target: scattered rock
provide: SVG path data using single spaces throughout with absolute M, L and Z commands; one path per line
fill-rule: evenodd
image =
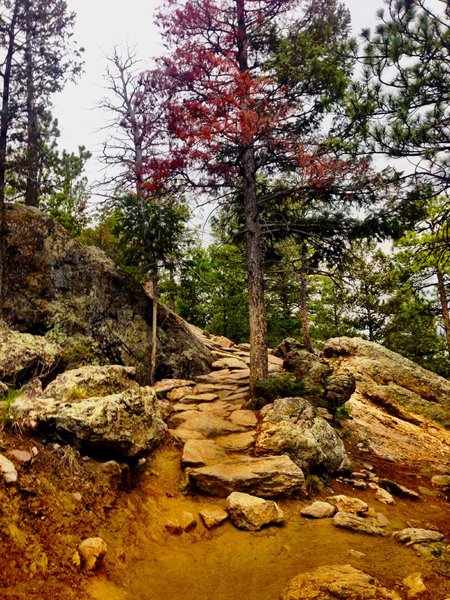
M 446 490 L 450 488 L 450 475 L 436 475 L 431 478 L 431 482 L 433 486 L 438 488 L 441 489 Z
M 408 528 L 403 530 L 394 532 L 393 537 L 402 543 L 407 545 L 420 544 L 426 544 L 444 541 L 445 539 L 444 535 L 437 531 L 418 528 Z
M 335 526 L 371 535 L 387 536 L 386 526 L 380 524 L 377 518 L 371 517 L 361 517 L 352 513 L 344 512 L 337 512 L 333 519 L 333 523 Z
M 78 550 L 82 564 L 87 571 L 97 570 L 101 564 L 102 561 L 107 552 L 107 545 L 101 537 L 94 537 L 83 540 L 79 545 Z
M 416 492 L 393 481 L 385 479 L 380 479 L 379 483 L 380 487 L 384 488 L 392 494 L 400 497 L 404 497 L 413 500 L 420 500 L 420 495 Z
M 12 462 L 0 453 L 0 472 L 2 473 L 5 483 L 9 484 L 17 482 L 18 476 L 17 470 Z
M 288 456 L 276 456 L 263 458 L 247 458 L 239 460 L 230 460 L 214 465 L 193 469 L 189 473 L 189 478 L 198 488 L 211 495 L 225 497 L 235 491 L 247 492 L 267 498 L 298 495 L 305 492 L 305 481 L 303 473 L 299 467 L 292 462 Z
M 14 449 L 8 452 L 8 454 L 18 461 L 20 463 L 24 464 L 29 463 L 31 462 L 33 458 L 33 454 L 30 452 L 22 450 L 18 450 Z
M 212 363 L 211 368 L 216 370 L 223 369 L 247 369 L 247 364 L 239 359 L 232 357 L 224 357 Z
M 385 588 L 373 577 L 347 564 L 343 565 L 322 566 L 313 571 L 302 574 L 291 580 L 288 586 L 281 595 L 280 600 L 367 600 L 371 599 L 382 600 L 401 600 L 396 593 Z
M 200 403 L 209 403 L 214 401 L 218 399 L 218 395 L 214 393 L 202 393 L 197 395 L 193 394 L 189 394 L 183 397 L 183 403 L 187 404 Z
M 184 397 L 192 392 L 192 388 L 189 386 L 183 386 L 179 387 L 176 387 L 167 393 L 167 399 L 171 401 L 178 401 L 183 400 L 184 402 Z
M 258 531 L 263 527 L 272 523 L 282 523 L 284 519 L 284 513 L 273 500 L 267 500 L 244 493 L 238 492 L 232 492 L 227 499 L 227 510 L 234 525 L 239 528 L 251 531 Z
M 182 529 L 186 533 L 191 531 L 197 527 L 197 521 L 193 514 L 189 512 L 185 511 L 184 511 L 179 518 L 179 522 Z
M 323 518 L 332 517 L 336 512 L 336 507 L 326 502 L 316 501 L 312 504 L 300 510 L 300 514 L 305 517 L 316 518 Z
M 210 506 L 201 510 L 199 514 L 206 528 L 210 529 L 219 525 L 225 521 L 228 517 L 228 513 L 219 506 Z
M 166 522 L 166 523 L 164 527 L 167 532 L 172 535 L 180 535 L 183 533 L 183 529 L 180 523 L 177 519 L 171 519 Z
M 205 440 L 189 440 L 185 443 L 182 456 L 182 464 L 185 466 L 196 467 L 208 465 L 227 460 L 227 456 L 224 450 L 213 441 L 204 439 Z
M 258 428 L 255 449 L 256 454 L 288 454 L 291 458 L 300 468 L 315 471 L 322 469 L 331 472 L 341 471 L 350 467 L 343 443 L 335 431 L 326 420 L 318 416 L 316 409 L 306 400 L 302 398 L 284 398 L 275 400 L 273 404 L 265 406 L 261 411 L 262 422 Z
M 346 496 L 347 495 L 338 495 L 336 496 L 332 496 L 327 498 L 328 501 L 336 507 L 339 512 L 351 513 L 357 515 L 361 515 L 368 512 L 369 506 L 363 501 L 358 498 Z
M 354 550 L 356 549 L 352 549 L 350 550 L 349 550 L 348 554 L 354 558 L 362 560 L 363 559 L 367 556 L 366 554 L 360 551 Z
M 386 490 L 380 487 L 376 486 L 375 497 L 378 500 L 383 503 L 388 505 L 392 505 L 396 503 L 392 495 Z
M 21 416 L 25 427 L 49 435 L 58 435 L 78 448 L 90 450 L 108 451 L 126 457 L 139 457 L 152 451 L 162 440 L 167 430 L 165 423 L 157 416 L 156 395 L 153 388 L 145 388 L 129 389 L 119 393 L 102 397 L 96 397 L 70 402 L 59 401 L 52 398 L 46 398 L 38 402 L 25 399 L 21 397 L 15 401 L 14 407 Z
M 422 579 L 421 574 L 416 572 L 411 574 L 403 580 L 403 584 L 406 589 L 407 595 L 408 600 L 413 600 L 422 596 L 427 593 L 427 589 Z

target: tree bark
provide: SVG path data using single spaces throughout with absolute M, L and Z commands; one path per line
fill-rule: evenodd
M 256 166 L 254 146 L 254 140 L 242 139 L 243 147 L 241 163 L 243 200 L 246 231 L 246 250 L 248 285 L 249 307 L 250 349 L 250 395 L 254 396 L 254 388 L 256 381 L 267 379 L 268 375 L 267 334 L 267 324 L 264 291 L 260 218 L 256 192 Z M 248 62 L 248 40 L 245 16 L 245 0 L 236 0 L 237 16 L 237 29 L 238 61 L 240 73 L 245 73 L 249 71 Z M 244 108 L 249 99 L 244 97 L 242 101 Z
M 152 299 L 152 321 L 151 344 L 151 349 L 150 372 L 149 377 L 151 386 L 155 381 L 157 354 L 157 329 L 158 307 L 158 274 L 156 270 L 152 275 L 151 284 L 151 291 L 150 295 Z
M 444 329 L 446 337 L 447 346 L 447 350 L 450 356 L 450 324 L 449 305 L 445 287 L 445 283 L 443 273 L 438 267 L 436 270 L 438 290 L 442 313 L 443 317 Z
M 8 43 L 6 55 L 4 63 L 3 78 L 2 103 L 0 121 L 0 317 L 3 311 L 4 302 L 6 295 L 6 284 L 7 280 L 6 263 L 6 213 L 5 196 L 6 162 L 8 133 L 10 122 L 10 106 L 11 80 L 13 60 L 15 46 L 16 28 L 19 11 L 19 2 L 15 1 L 8 32 Z
M 301 246 L 301 261 L 300 284 L 300 319 L 303 342 L 309 352 L 314 353 L 309 328 L 309 320 L 307 307 L 308 293 L 307 266 L 307 247 L 304 241 Z
M 32 29 L 33 25 L 30 10 L 31 2 L 27 2 L 26 29 L 25 54 L 26 82 L 27 97 L 26 101 L 27 119 L 27 177 L 25 195 L 25 205 L 32 206 L 38 207 L 39 203 L 39 136 L 36 103 L 34 63 L 33 62 L 33 38 Z

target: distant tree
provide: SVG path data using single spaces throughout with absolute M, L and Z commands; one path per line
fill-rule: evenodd
M 378 22 L 373 32 L 367 29 L 362 32 L 364 43 L 362 60 L 364 67 L 363 79 L 350 91 L 350 112 L 360 127 L 359 132 L 366 141 L 368 151 L 385 154 L 394 158 L 407 158 L 415 167 L 416 183 L 431 186 L 434 195 L 448 190 L 450 183 L 450 164 L 449 160 L 450 140 L 450 124 L 448 102 L 450 91 L 450 10 L 448 0 L 385 0 L 386 9 L 378 11 Z

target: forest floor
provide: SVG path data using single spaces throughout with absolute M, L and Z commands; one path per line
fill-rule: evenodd
M 349 564 L 374 576 L 389 589 L 396 589 L 404 599 L 407 594 L 400 584 L 410 573 L 420 573 L 428 591 L 419 597 L 430 600 L 443 600 L 450 597 L 450 552 L 439 560 L 431 560 L 400 544 L 391 537 L 376 537 L 337 528 L 330 519 L 304 519 L 299 511 L 316 499 L 323 499 L 332 494 L 344 494 L 362 499 L 389 519 L 392 529 L 419 527 L 438 530 L 449 537 L 449 505 L 442 493 L 435 490 L 430 481 L 435 469 L 411 460 L 396 461 L 380 459 L 361 447 L 357 435 L 350 435 L 351 421 L 347 435 L 343 433 L 353 472 L 370 466 L 377 477 L 393 480 L 420 493 L 421 499 L 396 498 L 395 505 L 387 506 L 376 501 L 372 489 L 355 489 L 342 480 L 330 479 L 327 487 L 319 485 L 310 498 L 277 500 L 285 515 L 285 523 L 253 532 L 239 530 L 228 521 L 213 529 L 207 529 L 198 516 L 202 509 L 214 505 L 225 507 L 225 500 L 196 493 L 180 492 L 182 443 L 172 436 L 150 457 L 136 477 L 120 480 L 99 462 L 23 435 L 17 427 L 0 431 L 0 449 L 7 457 L 10 450 L 24 450 L 33 454 L 33 459 L 20 467 L 18 484 L 0 488 L 0 598 L 19 600 L 31 599 L 54 600 L 198 600 L 276 600 L 291 578 L 322 565 Z M 108 544 L 108 552 L 98 573 L 86 574 L 71 561 L 80 539 L 101 536 Z M 184 512 L 193 513 L 198 525 L 189 532 L 173 535 L 167 531 L 166 524 Z

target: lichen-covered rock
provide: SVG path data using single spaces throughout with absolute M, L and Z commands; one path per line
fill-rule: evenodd
M 394 532 L 393 537 L 402 543 L 407 545 L 420 544 L 427 544 L 445 541 L 445 538 L 443 534 L 437 531 L 424 529 L 425 528 L 408 528 L 403 530 Z
M 358 515 L 362 515 L 369 511 L 369 507 L 367 503 L 358 498 L 354 497 L 350 497 L 345 495 L 335 495 L 327 498 L 329 502 L 335 506 L 339 512 L 343 512 L 350 513 Z
M 5 383 L 18 387 L 35 377 L 39 377 L 43 379 L 48 379 L 63 367 L 62 350 L 59 345 L 41 336 L 21 333 L 8 328 L 4 322 L 0 321 L 0 379 L 3 383 L 3 392 Z
M 323 349 L 324 356 L 337 363 L 341 370 L 352 373 L 356 379 L 358 392 L 378 404 L 382 404 L 399 416 L 410 411 L 444 422 L 448 420 L 450 401 L 450 382 L 444 378 L 423 368 L 404 357 L 378 344 L 359 338 L 340 337 L 328 340 Z
M 15 275 L 9 277 L 3 309 L 5 320 L 20 331 L 43 335 L 64 347 L 63 357 L 70 365 L 75 366 L 98 359 L 104 363 L 120 364 L 136 366 L 142 379 L 148 374 L 151 351 L 151 324 L 152 302 L 141 287 L 128 275 L 122 271 L 99 249 L 82 245 L 71 237 L 64 228 L 35 208 L 7 204 L 6 272 Z M 161 304 L 158 311 L 158 339 L 157 378 L 190 376 L 208 372 L 214 357 L 201 341 L 189 330 L 184 321 Z
M 52 398 L 30 399 L 21 396 L 15 401 L 14 408 L 22 418 L 23 426 L 32 430 L 50 435 L 58 436 L 78 448 L 93 451 L 105 451 L 125 457 L 134 458 L 147 454 L 161 442 L 167 430 L 167 426 L 158 416 L 156 394 L 152 388 L 145 387 L 134 389 L 130 388 L 122 392 L 101 397 L 91 397 L 86 399 L 58 400 Z
M 312 404 L 303 398 L 285 398 L 276 400 L 273 404 L 265 406 L 261 411 L 262 421 L 258 429 L 255 446 L 256 455 L 279 454 L 287 454 L 301 469 L 334 472 L 349 469 L 349 463 L 343 443 L 335 431 L 326 420 L 319 416 Z
M 249 493 L 266 498 L 299 495 L 305 492 L 305 481 L 303 473 L 299 467 L 292 462 L 288 456 L 276 456 L 261 458 L 249 458 L 237 460 L 229 460 L 213 465 L 189 470 L 189 479 L 200 489 L 213 496 L 226 497 L 234 491 L 239 491 Z
M 388 534 L 384 518 L 381 523 L 380 520 L 375 517 L 361 517 L 349 512 L 337 512 L 333 519 L 333 524 L 338 527 L 343 528 L 370 535 L 383 536 L 387 536 Z
M 125 367 L 118 365 L 105 365 L 103 366 L 84 366 L 80 368 L 66 371 L 55 378 L 45 389 L 43 393 L 44 397 L 53 399 L 57 401 L 76 401 L 85 398 L 103 396 L 121 392 L 129 388 L 137 389 L 139 387 L 135 379 L 136 375 L 135 367 Z
M 258 531 L 265 526 L 274 523 L 278 524 L 283 522 L 284 518 L 284 513 L 274 501 L 264 499 L 244 493 L 234 492 L 227 497 L 227 509 L 231 520 L 234 525 L 239 528 L 251 531 Z
M 292 579 L 282 594 L 279 600 L 400 600 L 400 596 L 395 591 L 390 591 L 384 587 L 373 577 L 347 564 L 343 565 L 322 566 L 313 571 L 302 574 Z
M 15 483 L 18 478 L 18 474 L 16 469 L 13 463 L 7 458 L 0 453 L 0 473 L 2 474 L 4 481 L 8 484 Z

